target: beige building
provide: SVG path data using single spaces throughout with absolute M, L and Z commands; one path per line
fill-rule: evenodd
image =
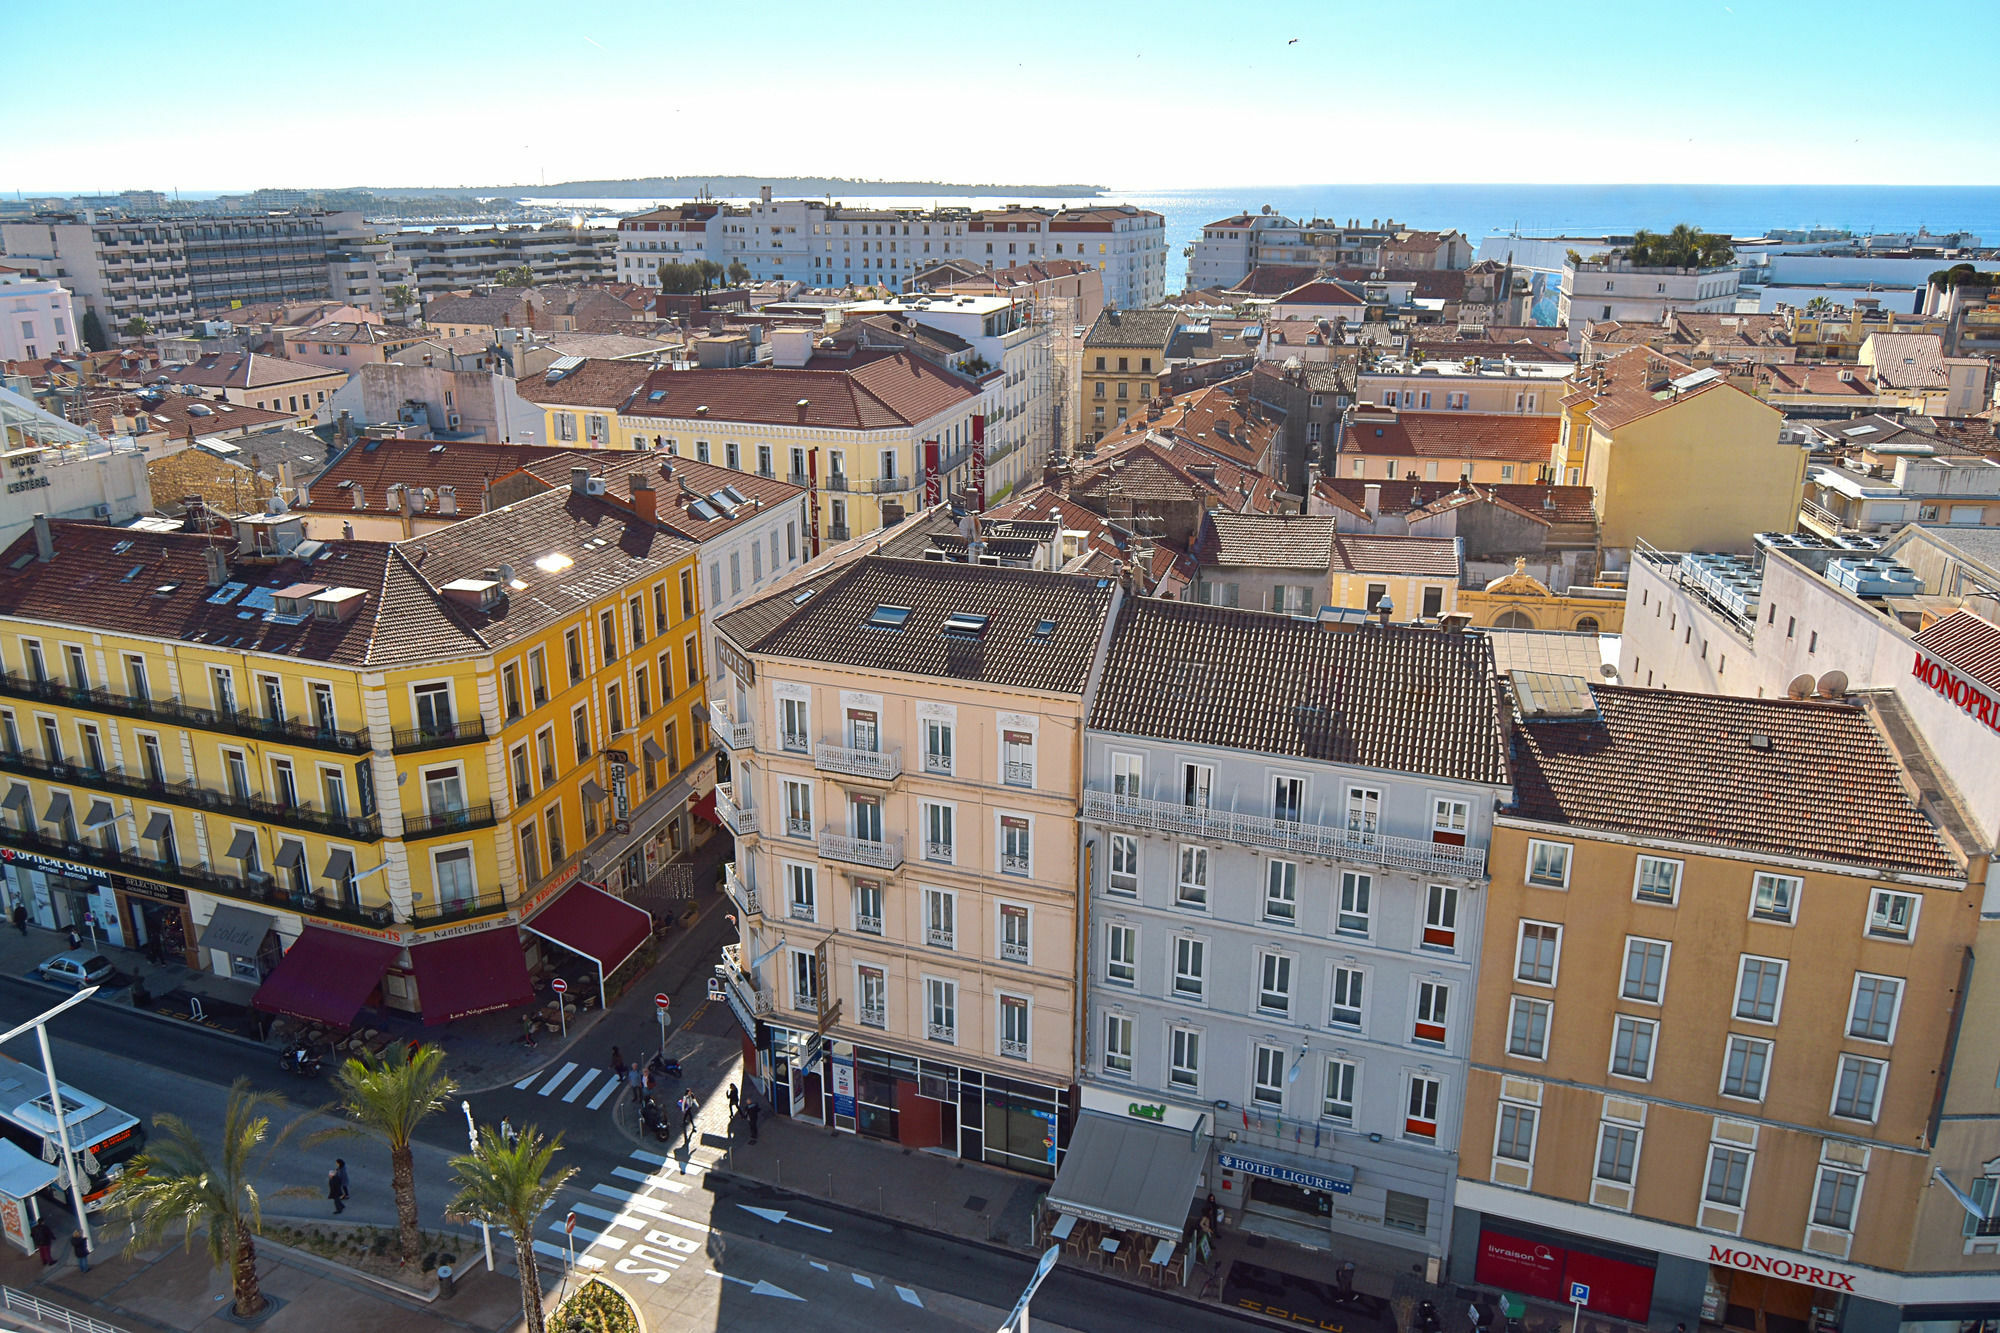
M 1071 1123 L 1078 1058 L 1078 766 L 1087 687 L 1102 657 L 1121 589 L 1114 581 L 1022 569 L 869 556 L 740 608 L 717 621 L 721 680 L 711 689 L 713 731 L 729 748 L 733 781 L 718 787 L 717 812 L 740 840 L 726 883 L 740 913 L 741 941 L 729 951 L 727 999 L 743 1027 L 746 1069 L 780 1115 L 1052 1177 Z
M 209 354 L 170 373 L 168 382 L 193 388 L 232 404 L 285 413 L 298 429 L 311 429 L 322 406 L 349 378 L 345 370 L 296 362 L 281 357 L 241 352 Z
M 1984 843 L 1917 752 L 1897 750 L 1868 710 L 1848 700 L 1752 700 L 1595 685 L 1575 677 L 1514 674 L 1516 801 L 1497 816 L 1457 1198 L 1453 1277 L 1567 1305 L 1573 1283 L 1587 1286 L 1586 1312 L 1656 1327 L 1702 1322 L 1748 1333 L 1951 1325 L 2000 1313 L 1994 1238 L 1955 1197 L 1991 1214 L 1997 1151 L 1992 1024 L 1970 1007 L 1987 988 L 1972 966 L 1986 874 Z

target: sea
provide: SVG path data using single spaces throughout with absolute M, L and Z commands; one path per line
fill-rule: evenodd
M 2000 246 L 2000 186 L 1909 187 L 1861 186 L 1326 184 L 1255 187 L 1161 189 L 1153 187 L 1114 187 L 1092 200 L 1014 196 L 855 196 L 844 201 L 857 206 L 923 208 L 938 206 L 994 208 L 1013 203 L 1058 207 L 1086 202 L 1135 204 L 1164 215 L 1169 251 L 1169 287 L 1177 287 L 1186 270 L 1182 254 L 1209 221 L 1266 207 L 1293 218 L 1390 219 L 1416 229 L 1460 229 L 1476 244 L 1486 236 L 1513 234 L 1533 237 L 1626 234 L 1640 228 L 1665 230 L 1680 222 L 1738 238 L 1760 236 L 1773 229 L 1835 229 L 1855 232 L 1967 232 Z M 535 199 L 536 205 L 635 212 L 676 199 Z

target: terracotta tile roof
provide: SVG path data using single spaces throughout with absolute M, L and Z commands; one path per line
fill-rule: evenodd
M 1945 389 L 1948 385 L 1948 376 L 1942 354 L 1942 341 L 1936 334 L 1895 334 L 1875 333 L 1868 338 L 1874 345 L 1874 374 L 1878 383 L 1900 389 Z
M 1507 761 L 1492 654 L 1484 636 L 1408 626 L 1361 625 L 1336 629 L 1278 614 L 1135 597 L 1122 606 L 1089 725 L 1094 730 L 1491 784 L 1505 784 Z
M 966 680 L 1030 690 L 1081 695 L 1088 678 L 1115 588 L 1104 580 L 1043 571 L 867 556 L 854 563 L 747 646 L 759 654 L 887 672 Z M 987 617 L 983 633 L 956 636 L 945 631 L 946 620 L 956 613 Z M 885 628 L 869 623 L 878 606 L 909 608 L 901 628 Z M 1044 620 L 1055 622 L 1046 636 L 1033 633 Z
M 1230 290 L 1238 295 L 1276 297 L 1314 279 L 1321 270 L 1311 265 L 1258 265 Z
M 366 322 L 329 322 L 315 325 L 288 335 L 286 341 L 302 344 L 317 342 L 388 347 L 393 350 L 421 341 L 425 336 L 423 331 Z
M 91 392 L 88 401 L 92 422 L 101 433 L 123 433 L 126 429 L 139 436 L 157 435 L 176 440 L 226 435 L 233 436 L 296 419 L 297 414 L 226 403 L 222 401 L 168 392 L 144 399 L 134 391 Z
M 1152 435 L 1193 444 L 1249 471 L 1260 471 L 1281 430 L 1283 419 L 1262 408 L 1248 392 L 1249 380 L 1240 375 L 1229 381 L 1163 400 L 1159 417 L 1145 413 L 1129 420 L 1099 442 L 1099 450 L 1114 449 L 1126 441 Z
M 1295 287 L 1279 296 L 1275 304 L 1279 306 L 1296 305 L 1352 307 L 1365 307 L 1367 303 L 1365 295 L 1354 288 L 1334 281 L 1314 280 Z
M 1599 716 L 1581 720 L 1519 720 L 1515 730 L 1516 803 L 1509 812 L 1532 820 L 1765 853 L 1943 876 L 1963 875 L 1942 837 L 1904 791 L 1893 754 L 1860 708 L 1844 703 L 1716 696 L 1591 684 Z M 1752 743 L 1757 736 L 1769 738 L 1766 749 Z
M 1357 478 L 1321 478 L 1314 489 L 1319 498 L 1358 515 L 1365 514 L 1366 487 L 1380 486 L 1380 512 L 1397 515 L 1457 503 L 1462 493 L 1455 483 L 1387 480 L 1378 482 Z M 1586 486 L 1552 486 L 1528 483 L 1473 484 L 1470 498 L 1491 498 L 1547 523 L 1594 523 L 1593 488 Z
M 861 359 L 842 369 L 750 367 L 732 369 L 660 370 L 651 375 L 623 412 L 633 416 L 797 426 L 825 429 L 880 430 L 915 425 L 979 397 L 978 387 L 970 380 L 900 350 Z M 802 415 L 797 403 L 802 398 L 809 402 Z
M 564 372 L 550 371 L 520 378 L 515 382 L 517 392 L 524 400 L 549 405 L 594 408 L 615 411 L 633 397 L 657 367 L 646 361 L 592 359 Z
M 203 552 L 212 539 L 198 534 L 154 533 L 79 523 L 52 523 L 56 557 L 46 564 L 36 560 L 33 532 L 25 533 L 0 556 L 0 614 L 111 632 L 181 640 L 193 644 L 358 666 L 476 654 L 486 646 L 434 598 L 391 546 L 377 542 L 328 542 L 324 557 L 313 561 L 231 562 L 231 581 L 273 590 L 301 583 L 360 588 L 367 594 L 360 611 L 345 623 L 310 619 L 293 625 L 259 615 L 242 618 L 242 590 L 222 602 L 211 601 Z
M 1505 340 L 1462 336 L 1443 326 L 1420 326 L 1409 334 L 1413 346 L 1434 358 L 1478 357 L 1497 361 L 1507 357 L 1519 362 L 1570 364 L 1576 359 L 1559 350 L 1528 340 Z
M 1100 444 L 1093 458 L 1078 461 L 1079 471 L 1071 489 L 1073 494 L 1169 502 L 1197 502 L 1207 506 L 1218 505 L 1232 511 L 1276 511 L 1283 490 L 1274 479 L 1207 448 L 1191 438 L 1151 434 L 1142 421 Z
M 1949 665 L 1957 674 L 1977 681 L 1996 693 L 2000 693 L 2000 628 L 1971 612 L 1961 609 L 1942 618 L 1915 636 L 1913 643 L 1926 654 Z
M 1085 348 L 1138 348 L 1165 351 L 1183 317 L 1177 311 L 1156 309 L 1129 310 L 1105 309 L 1099 315 L 1085 338 Z
M 1667 381 L 1694 373 L 1691 364 L 1651 349 L 1636 348 L 1599 362 L 1592 372 L 1579 371 L 1569 382 L 1570 391 L 1562 401 L 1565 407 L 1589 400 L 1588 417 L 1600 429 L 1611 430 L 1708 393 L 1741 393 L 1719 377 L 1675 395 L 1667 389 Z M 1760 368 L 1760 376 L 1764 370 L 1790 370 L 1788 366 Z
M 1134 535 L 1081 503 L 1037 485 L 988 510 L 984 517 L 991 520 L 1042 519 L 1059 523 L 1061 530 L 1085 534 L 1086 551 L 1063 569 L 1072 573 L 1088 571 L 1106 577 L 1117 563 L 1144 561 L 1145 588 L 1154 595 L 1182 588 L 1193 581 L 1198 571 L 1190 557 L 1162 543 L 1134 540 Z
M 622 501 L 630 496 L 630 478 L 638 474 L 650 478 L 655 488 L 657 520 L 676 534 L 698 544 L 747 521 L 770 507 L 792 501 L 806 494 L 806 488 L 775 478 L 654 451 L 590 450 L 544 451 L 542 456 L 523 465 L 523 471 L 551 486 L 568 487 L 571 467 L 581 465 L 605 479 L 607 493 Z M 726 487 L 734 488 L 749 504 L 730 503 L 735 512 L 727 515 L 712 499 L 707 504 L 713 518 L 703 518 L 692 506 Z
M 1843 362 L 1798 362 L 1758 366 L 1755 378 L 1759 386 L 1781 395 L 1843 396 L 1861 399 L 1874 399 L 1876 388 L 1866 368 Z
M 1461 573 L 1455 539 L 1396 535 L 1339 534 L 1334 539 L 1334 569 L 1354 573 L 1408 575 L 1457 579 Z
M 337 376 L 346 373 L 337 368 L 293 362 L 281 357 L 253 353 L 231 352 L 207 354 L 192 364 L 170 370 L 165 377 L 169 382 L 208 388 L 255 388 Z
M 474 324 L 492 327 L 532 327 L 534 306 L 524 291 L 504 293 L 476 294 L 468 292 L 449 293 L 431 298 L 424 307 L 423 320 L 426 325 Z
M 1331 568 L 1335 520 L 1330 516 L 1258 514 L 1233 514 L 1219 511 L 1207 515 L 1201 554 L 1203 563 L 1218 566 L 1248 566 L 1325 571 Z
M 357 441 L 308 483 L 308 502 L 299 506 L 314 512 L 355 513 L 354 488 L 359 486 L 368 511 L 380 515 L 388 506 L 388 490 L 393 484 L 436 492 L 452 487 L 458 515 L 468 517 L 482 512 L 485 484 L 549 454 L 601 456 L 597 451 L 559 449 L 545 446 L 393 439 Z M 440 512 L 435 498 L 427 497 L 426 514 L 434 515 Z
M 1560 434 L 1560 417 L 1501 413 L 1387 411 L 1366 408 L 1351 420 L 1341 452 L 1455 460 L 1486 460 L 1520 463 L 1547 463 Z

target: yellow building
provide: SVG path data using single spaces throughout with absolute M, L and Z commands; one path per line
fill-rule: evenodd
M 1971 825 L 1934 795 L 1913 799 L 1923 782 L 1864 709 L 1850 702 L 1725 698 L 1616 687 L 1516 671 L 1515 802 L 1496 817 L 1456 1196 L 1452 1277 L 1564 1304 L 1573 1281 L 1588 1286 L 1587 1312 L 1643 1326 L 1714 1324 L 1743 1333 L 1891 1328 L 1919 1317 L 1914 1310 L 1992 1300 L 1996 1260 L 1932 1170 L 1956 1170 L 1958 1191 L 1978 1190 L 1976 1175 L 1936 1151 L 1945 1085 L 1968 1085 L 1967 1111 L 1992 1100 L 1991 1042 L 1969 1057 L 1959 1041 L 1986 858 L 1957 840 Z M 1990 1113 L 1959 1117 L 1986 1160 L 2000 1152 L 2000 1131 Z
M 560 960 L 575 918 L 617 917 L 610 935 L 638 947 L 651 937 L 650 916 L 576 880 L 623 889 L 686 844 L 696 759 L 705 751 L 695 551 L 620 501 L 582 488 L 544 493 L 407 543 L 309 542 L 298 514 L 254 514 L 235 521 L 234 541 L 69 524 L 41 525 L 15 543 L 0 588 L 0 756 L 10 891 L 42 926 L 75 925 L 88 912 L 112 943 L 151 948 L 258 985 L 258 1007 L 343 1026 L 369 1001 L 440 1020 L 530 999 L 529 967 Z M 612 973 L 629 955 L 596 960 Z
M 1560 433 L 1551 459 L 1566 483 L 1592 487 L 1603 549 L 1629 549 L 1641 541 L 1666 550 L 1748 551 L 1755 532 L 1793 530 L 1803 490 L 1806 449 L 1779 439 L 1782 412 L 1727 382 L 1714 370 L 1695 372 L 1685 364 L 1646 349 L 1635 349 L 1578 372 L 1564 401 Z
M 1464 411 L 1408 410 L 1362 403 L 1349 415 L 1330 474 L 1346 480 L 1441 482 L 1450 487 L 1464 480 L 1483 485 L 1545 482 L 1551 453 L 1561 429 L 1554 416 Z
M 310 430 L 321 407 L 349 378 L 346 370 L 291 361 L 280 356 L 246 353 L 212 353 L 170 373 L 170 383 L 191 387 L 234 405 L 286 413 L 298 429 Z
M 1827 360 L 1856 361 L 1863 344 L 1873 334 L 1932 334 L 1942 339 L 1948 335 L 1950 320 L 1942 315 L 1928 315 L 1882 309 L 1880 301 L 1863 297 L 1850 308 L 1836 305 L 1821 312 L 1799 307 L 1784 312 L 1790 338 L 1799 360 Z
M 1082 439 L 1095 441 L 1118 429 L 1120 424 L 1141 413 L 1147 400 L 1157 392 L 1159 375 L 1165 371 L 1167 354 L 1181 317 L 1173 310 L 1105 310 L 1100 313 L 1083 342 L 1079 405 Z
M 1487 582 L 1483 588 L 1458 590 L 1455 608 L 1469 615 L 1471 626 L 1600 634 L 1621 634 L 1626 594 L 1622 587 L 1584 587 L 1573 585 L 1563 594 L 1553 593 L 1547 585 L 1526 572 L 1526 558 L 1517 556 L 1515 572 Z

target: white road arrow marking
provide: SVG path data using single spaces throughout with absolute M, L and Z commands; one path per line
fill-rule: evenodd
M 831 1228 L 807 1222 L 790 1216 L 784 1211 L 739 1204 L 738 1206 L 767 1221 L 777 1224 L 788 1222 L 826 1234 L 832 1234 Z
M 804 1298 L 775 1285 L 766 1280 L 760 1279 L 755 1282 L 708 1269 L 708 1275 L 751 1288 L 753 1294 L 774 1296 L 785 1299 L 804 1302 Z

